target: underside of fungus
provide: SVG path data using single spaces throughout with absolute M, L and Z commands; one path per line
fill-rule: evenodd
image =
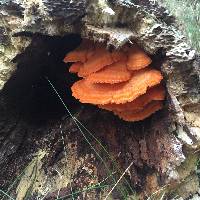
M 162 107 L 162 101 L 152 101 L 152 102 L 148 104 L 141 110 L 136 112 L 134 111 L 121 111 L 123 112 L 113 111 L 113 112 L 121 118 L 126 121 L 139 121 L 144 119 L 148 117 L 152 114 L 158 110 L 160 110 Z
M 165 96 L 164 88 L 160 85 L 158 86 L 153 87 L 149 89 L 148 89 L 146 93 L 140 96 L 134 100 L 133 101 L 122 104 L 118 104 L 114 103 L 112 104 L 98 105 L 99 108 L 105 109 L 111 111 L 123 112 L 124 111 L 132 111 L 136 112 L 141 110 L 149 103 L 155 100 L 159 101 L 164 100 Z
M 164 87 L 160 83 L 163 78 L 161 72 L 149 66 L 152 62 L 149 56 L 137 46 L 127 47 L 121 50 L 109 51 L 106 48 L 103 44 L 95 44 L 85 39 L 79 47 L 65 56 L 64 63 L 73 62 L 68 72 L 75 73 L 82 79 L 73 84 L 71 88 L 73 96 L 81 102 L 84 103 L 88 103 L 96 105 L 100 108 L 111 111 L 125 121 L 137 121 L 145 119 L 158 110 L 162 108 L 165 95 Z

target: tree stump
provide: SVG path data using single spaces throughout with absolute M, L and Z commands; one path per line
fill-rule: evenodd
M 115 0 L 102 1 L 96 0 L 90 1 L 82 0 L 78 1 L 68 0 L 6 1 L 0 3 L 1 20 L 0 25 L 0 62 L 0 155 L 0 198 L 5 199 L 107 199 L 185 199 L 198 192 L 199 188 L 199 180 L 197 172 L 199 156 L 200 130 L 200 57 L 184 35 L 184 31 L 174 16 L 163 6 L 165 1 L 155 1 L 147 0 L 143 1 Z M 162 72 L 167 93 L 164 109 L 156 113 L 149 118 L 139 122 L 130 123 L 119 119 L 111 113 L 90 105 L 79 103 L 72 97 L 70 87 L 77 78 L 68 73 L 69 64 L 62 63 L 64 56 L 79 45 L 83 37 L 98 42 L 106 42 L 108 49 L 118 49 L 128 43 L 135 43 L 145 50 L 151 57 L 156 68 L 159 68 Z

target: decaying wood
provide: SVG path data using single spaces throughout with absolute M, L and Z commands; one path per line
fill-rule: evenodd
M 79 199 L 104 199 L 116 181 L 127 167 L 133 162 L 129 171 L 121 181 L 112 194 L 112 199 L 140 198 L 145 200 L 149 197 L 157 199 L 164 195 L 167 200 L 177 196 L 185 198 L 199 190 L 199 180 L 195 172 L 199 151 L 200 129 L 200 60 L 197 54 L 187 42 L 173 17 L 156 1 L 147 0 L 143 1 L 87 1 L 43 0 L 34 1 L 27 0 L 25 1 L 6 1 L 0 4 L 0 12 L 2 19 L 0 23 L 1 34 L 0 39 L 1 51 L 0 60 L 2 64 L 0 68 L 0 82 L 2 89 L 0 95 L 0 188 L 15 199 L 53 199 L 65 196 L 70 199 L 72 193 L 86 189 L 77 195 Z M 72 98 L 70 92 L 70 86 L 76 78 L 67 73 L 66 66 L 62 61 L 66 53 L 80 44 L 80 37 L 100 42 L 106 42 L 108 48 L 120 48 L 127 43 L 136 43 L 151 55 L 156 67 L 160 67 L 165 79 L 164 83 L 167 91 L 167 96 L 164 109 L 143 122 L 129 123 L 122 121 L 110 113 L 88 105 L 81 105 Z M 54 85 L 72 113 L 87 129 L 70 117 L 49 83 L 47 77 Z M 6 199 L 2 192 L 0 195 Z M 99 140 L 105 148 L 100 145 Z M 98 186 L 97 189 L 91 186 Z

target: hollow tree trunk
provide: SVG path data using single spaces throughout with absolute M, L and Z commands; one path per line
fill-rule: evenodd
M 90 1 L 82 0 L 78 1 L 58 0 L 34 1 L 30 0 L 22 1 L 4 1 L 0 3 L 1 18 L 0 27 L 1 60 L 0 73 L 0 84 L 1 88 L 0 99 L 0 194 L 3 199 L 57 199 L 104 199 L 112 188 L 117 184 L 109 199 L 157 199 L 161 198 L 171 199 L 179 197 L 187 198 L 199 190 L 199 181 L 196 171 L 199 153 L 200 127 L 200 59 L 180 30 L 180 26 L 173 16 L 162 6 L 160 1 L 122 1 Z M 136 43 L 151 55 L 156 67 L 160 67 L 163 74 L 167 93 L 164 109 L 158 112 L 151 117 L 141 122 L 130 123 L 120 120 L 108 112 L 100 110 L 92 106 L 80 104 L 71 97 L 70 87 L 76 78 L 67 73 L 66 66 L 62 61 L 66 53 L 72 50 L 80 44 L 81 37 L 100 42 L 104 41 L 109 48 L 119 48 L 128 43 Z M 60 100 L 58 93 L 74 117 L 73 119 Z M 125 175 L 117 182 L 127 168 Z

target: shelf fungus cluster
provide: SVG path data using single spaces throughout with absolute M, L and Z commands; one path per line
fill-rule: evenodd
M 71 62 L 73 63 L 69 69 L 70 73 L 76 73 L 81 79 L 73 84 L 72 88 L 72 95 L 82 103 L 88 103 L 96 105 L 100 108 L 110 111 L 121 118 L 126 121 L 137 121 L 145 119 L 158 110 L 162 108 L 165 96 L 165 92 L 163 87 L 160 83 L 163 78 L 159 71 L 149 66 L 151 64 L 151 60 L 138 46 L 129 47 L 125 47 L 121 50 L 116 50 L 111 52 L 106 49 L 104 45 L 100 44 L 95 44 L 86 40 L 84 40 L 79 47 L 65 56 L 64 61 L 65 63 Z

